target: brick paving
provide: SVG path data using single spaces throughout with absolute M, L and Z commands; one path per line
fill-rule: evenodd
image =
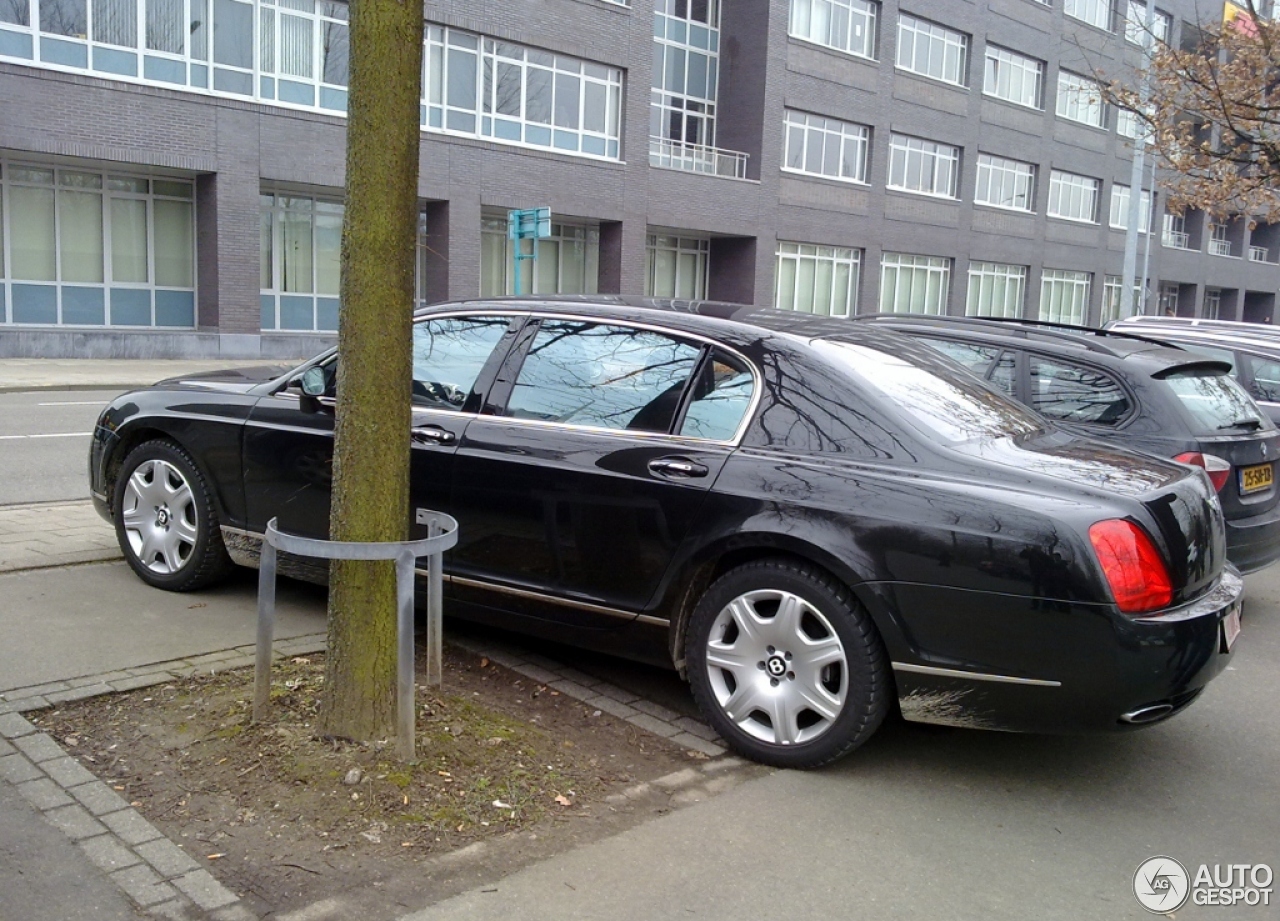
M 80 500 L 0 506 L 0 573 L 117 559 L 122 557 L 113 527 L 96 513 L 89 499 Z

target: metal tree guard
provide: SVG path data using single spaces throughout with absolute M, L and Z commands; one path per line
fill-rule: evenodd
M 269 701 L 271 662 L 274 631 L 277 551 L 313 558 L 351 560 L 395 560 L 397 597 L 397 705 L 398 753 L 403 760 L 413 760 L 415 752 L 414 675 L 414 565 L 416 557 L 428 557 L 428 594 L 427 617 L 428 653 L 427 686 L 439 686 L 442 681 L 442 553 L 457 544 L 457 521 L 446 514 L 417 509 L 416 522 L 428 526 L 428 538 L 402 542 L 346 542 L 307 538 L 278 531 L 276 517 L 268 521 L 261 553 L 258 601 L 258 620 L 253 721 L 265 720 Z

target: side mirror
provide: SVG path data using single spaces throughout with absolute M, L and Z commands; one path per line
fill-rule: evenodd
M 306 396 L 317 397 L 326 395 L 328 388 L 328 376 L 324 367 L 316 366 L 307 370 L 301 377 L 301 390 Z

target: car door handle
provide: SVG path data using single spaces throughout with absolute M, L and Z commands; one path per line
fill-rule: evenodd
M 417 443 L 441 445 L 455 443 L 457 435 L 437 425 L 426 425 L 413 428 L 411 432 L 412 439 Z
M 694 478 L 706 476 L 710 470 L 707 466 L 690 460 L 686 458 L 674 457 L 655 458 L 647 463 L 648 469 L 654 474 L 670 478 Z

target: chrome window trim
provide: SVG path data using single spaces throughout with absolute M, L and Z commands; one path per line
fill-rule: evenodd
M 644 330 L 679 339 L 684 339 L 717 348 L 735 357 L 748 368 L 753 378 L 753 396 L 733 438 L 725 440 L 698 438 L 694 436 L 657 432 L 642 432 L 496 415 L 470 414 L 464 415 L 520 424 L 631 437 L 672 439 L 700 444 L 739 447 L 763 397 L 763 376 L 755 364 L 749 360 L 736 349 L 705 335 L 672 329 L 652 323 L 627 319 L 594 316 L 558 311 L 541 311 L 533 309 L 500 308 L 483 312 L 489 316 L 522 316 L 530 319 L 559 320 L 621 326 Z M 431 319 L 476 315 L 477 311 L 451 309 L 415 318 L 414 324 Z
M 1029 686 L 1050 687 L 1061 687 L 1061 682 L 1057 681 L 1014 677 L 1010 676 L 966 671 L 954 669 L 905 663 L 895 661 L 891 663 L 893 669 L 897 671 L 945 677 L 950 677 Z

